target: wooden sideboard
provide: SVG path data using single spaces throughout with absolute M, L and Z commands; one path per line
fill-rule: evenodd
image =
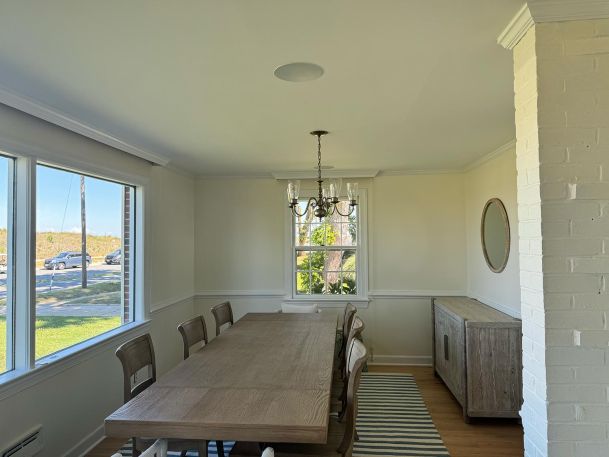
M 464 419 L 467 423 L 471 417 L 491 417 L 518 418 L 522 400 L 522 362 L 521 321 L 496 310 L 478 301 L 465 297 L 444 297 L 432 299 L 433 335 L 433 361 L 435 374 L 441 378 L 462 406 Z

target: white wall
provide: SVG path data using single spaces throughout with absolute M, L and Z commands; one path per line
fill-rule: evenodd
M 429 363 L 431 350 L 430 295 L 437 293 L 464 293 L 466 283 L 464 198 L 463 181 L 460 173 L 442 175 L 390 176 L 361 181 L 361 185 L 368 189 L 369 267 L 371 302 L 361 313 L 366 320 L 366 341 L 374 352 L 376 361 L 420 363 Z M 199 295 L 195 308 L 213 322 L 208 308 L 224 299 L 231 299 L 237 317 L 248 311 L 269 311 L 278 309 L 285 295 L 285 220 L 288 211 L 285 199 L 285 183 L 270 179 L 200 179 L 196 187 L 196 266 L 195 289 Z
M 0 105 L 0 150 L 11 150 L 18 153 L 42 155 L 50 162 L 78 168 L 79 164 L 91 171 L 118 179 L 135 180 L 146 185 L 146 197 L 149 209 L 146 226 L 146 296 L 152 307 L 150 330 L 154 341 L 159 371 L 164 372 L 181 360 L 181 341 L 176 328 L 177 324 L 193 315 L 194 215 L 193 205 L 194 183 L 192 179 L 158 167 L 153 167 L 146 162 L 14 110 Z M 104 344 L 87 359 L 56 374 L 7 397 L 0 395 L 0 450 L 35 425 L 42 424 L 45 444 L 41 457 L 55 457 L 65 455 L 79 455 L 93 442 L 101 436 L 103 419 L 122 403 L 122 374 L 119 361 L 114 355 L 115 348 L 126 338 L 122 337 Z
M 518 245 L 518 219 L 515 145 L 491 160 L 464 174 L 467 235 L 467 287 L 468 295 L 516 317 L 520 317 L 520 289 Z M 509 260 L 502 273 L 493 273 L 485 262 L 482 249 L 480 230 L 482 212 L 485 204 L 491 198 L 499 198 L 505 206 L 510 223 L 511 240 Z

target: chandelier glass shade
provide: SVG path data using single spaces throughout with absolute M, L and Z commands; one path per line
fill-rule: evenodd
M 308 198 L 306 205 L 302 210 L 299 203 L 300 187 L 300 181 L 289 181 L 287 188 L 287 195 L 289 207 L 295 216 L 303 216 L 312 210 L 315 216 L 321 220 L 325 217 L 337 213 L 343 216 L 348 216 L 353 213 L 358 203 L 359 192 L 358 189 L 358 183 L 346 183 L 347 197 L 349 204 L 349 208 L 347 212 L 343 214 L 338 208 L 341 194 L 342 182 L 341 178 L 324 181 L 321 174 L 321 137 L 329 133 L 320 129 L 309 133 L 317 137 L 318 143 L 318 156 L 317 171 L 318 195 Z

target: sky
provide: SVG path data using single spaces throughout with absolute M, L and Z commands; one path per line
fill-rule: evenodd
M 38 165 L 37 170 L 37 232 L 55 231 L 74 232 L 80 233 L 80 175 L 65 171 Z M 94 235 L 104 235 L 121 236 L 122 185 L 90 177 L 85 177 L 85 192 L 87 233 Z M 5 228 L 7 223 L 8 167 L 9 159 L 0 156 L 0 228 Z

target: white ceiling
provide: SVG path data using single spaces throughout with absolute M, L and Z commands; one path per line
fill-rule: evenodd
M 324 143 L 324 162 L 338 168 L 395 170 L 460 168 L 514 138 L 512 67 L 511 54 L 496 44 L 496 37 L 522 5 L 522 0 L 188 0 L 133 0 L 75 1 L 1 0 L 0 5 L 0 85 L 138 147 L 168 156 L 172 164 L 200 175 L 257 175 L 279 170 L 310 170 L 315 162 L 315 139 L 307 133 L 315 128 L 331 130 Z M 320 80 L 293 84 L 273 77 L 276 66 L 296 61 L 318 63 L 326 71 Z

